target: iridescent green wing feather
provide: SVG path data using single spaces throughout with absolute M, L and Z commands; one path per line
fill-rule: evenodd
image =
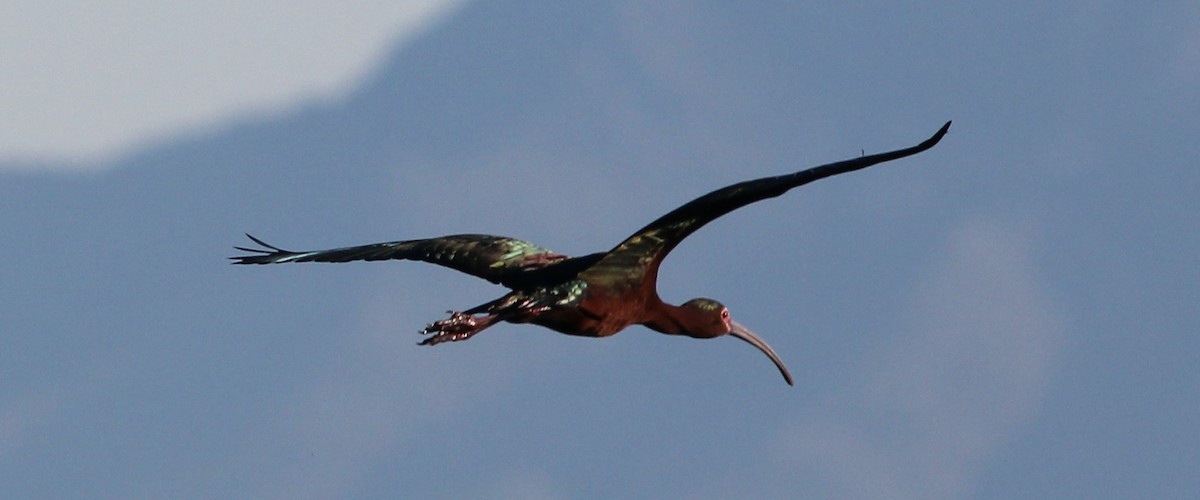
M 719 189 L 698 198 L 668 213 L 639 230 L 607 253 L 594 265 L 580 276 L 591 282 L 626 288 L 641 286 L 646 278 L 653 275 L 666 255 L 685 238 L 706 224 L 734 210 L 752 203 L 781 195 L 792 189 L 820 179 L 920 153 L 936 145 L 948 130 L 951 122 L 947 123 L 931 137 L 918 145 L 909 148 L 832 163 L 789 174 L 746 181 Z
M 525 241 L 513 238 L 474 234 L 453 235 L 436 238 L 388 242 L 316 251 L 289 251 L 274 246 L 247 234 L 248 237 L 263 248 L 234 247 L 239 250 L 254 254 L 231 257 L 235 264 L 268 264 L 294 262 L 324 262 L 335 263 L 355 261 L 404 260 L 422 261 L 448 267 L 495 283 L 506 284 L 519 279 L 521 273 L 536 270 L 567 259 L 565 256 Z

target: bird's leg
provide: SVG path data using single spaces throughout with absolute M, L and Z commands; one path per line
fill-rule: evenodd
M 448 319 L 440 320 L 430 324 L 419 333 L 431 336 L 423 340 L 419 345 L 435 345 L 441 342 L 466 340 L 483 330 L 501 321 L 525 322 L 532 317 L 548 309 L 557 300 L 562 300 L 551 289 L 550 291 L 532 295 L 522 292 L 513 292 L 493 301 L 477 306 L 462 312 L 448 311 L 451 315 Z
M 441 342 L 466 340 L 495 323 L 499 317 L 494 314 L 476 316 L 472 314 L 453 311 L 448 311 L 451 315 L 449 319 L 440 320 L 430 324 L 419 333 L 426 335 L 432 335 L 419 343 L 421 345 L 435 345 Z

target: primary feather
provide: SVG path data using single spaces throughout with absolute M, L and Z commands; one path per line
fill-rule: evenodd
M 520 273 L 531 271 L 565 260 L 566 256 L 519 239 L 479 234 L 464 234 L 425 239 L 398 241 L 314 251 L 292 251 L 279 248 L 248 234 L 248 238 L 264 248 L 235 247 L 239 250 L 256 254 L 231 257 L 235 264 L 270 264 L 294 262 L 320 262 L 335 263 L 355 261 L 404 260 L 422 261 L 447 267 L 496 283 L 506 285 Z

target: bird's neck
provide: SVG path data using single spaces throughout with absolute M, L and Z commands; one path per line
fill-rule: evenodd
M 649 308 L 647 320 L 643 322 L 643 325 L 660 333 L 676 335 L 689 335 L 686 327 L 688 318 L 681 307 L 666 303 L 659 300 L 655 306 Z

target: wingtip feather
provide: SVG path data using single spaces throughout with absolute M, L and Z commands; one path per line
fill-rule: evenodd
M 264 248 L 253 248 L 238 246 L 232 247 L 237 250 L 259 255 L 249 255 L 228 257 L 234 261 L 230 264 L 268 264 L 273 263 L 286 262 L 289 258 L 294 257 L 297 253 L 282 249 L 266 242 L 248 233 L 244 233 L 250 240 Z
M 921 150 L 928 149 L 939 143 L 942 138 L 947 134 L 953 120 L 946 122 L 935 134 L 925 141 L 921 143 L 918 147 Z

